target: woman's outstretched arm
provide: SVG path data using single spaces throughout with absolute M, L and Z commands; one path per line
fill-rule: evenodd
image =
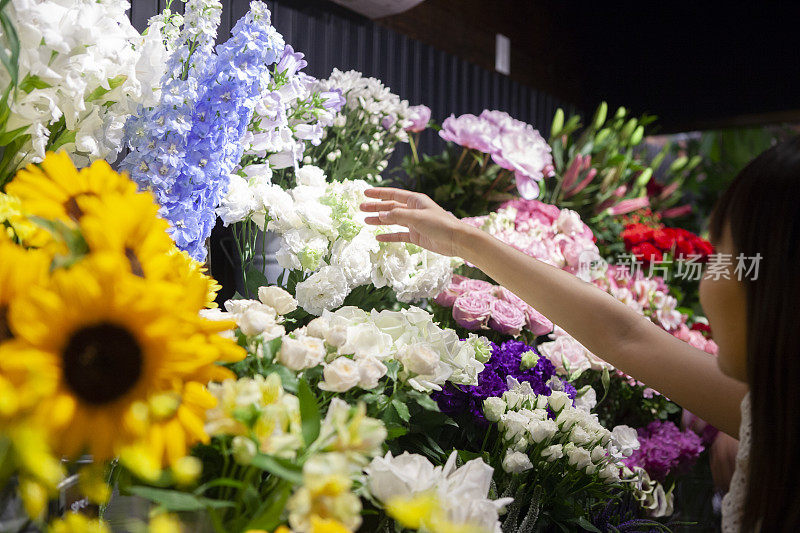
M 513 292 L 565 330 L 599 357 L 658 391 L 730 435 L 737 436 L 740 420 L 739 405 L 746 391 L 746 385 L 723 374 L 717 366 L 716 358 L 674 337 L 605 292 L 567 272 L 541 262 L 464 223 L 445 211 L 425 195 L 393 188 L 379 188 L 366 191 L 367 196 L 380 200 L 363 204 L 362 210 L 378 214 L 366 219 L 368 223 L 377 225 L 394 224 L 406 227 L 409 231 L 380 235 L 378 240 L 410 242 L 442 254 L 461 257 Z

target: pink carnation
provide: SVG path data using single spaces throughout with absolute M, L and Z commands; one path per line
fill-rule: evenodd
M 491 315 L 491 305 L 496 299 L 491 293 L 480 291 L 475 292 L 466 292 L 457 297 L 453 306 L 453 317 L 458 325 L 472 331 L 485 328 Z
M 452 115 L 443 121 L 442 128 L 439 133 L 440 137 L 446 141 L 452 142 L 466 148 L 474 149 L 486 153 L 493 153 L 497 148 L 495 143 L 499 132 L 497 127 L 490 122 L 474 115 L 470 114 L 465 114 L 458 117 Z
M 491 304 L 491 316 L 489 324 L 493 329 L 501 333 L 516 336 L 520 333 L 522 329 L 526 324 L 526 319 L 525 315 L 519 307 L 505 300 L 495 299 Z

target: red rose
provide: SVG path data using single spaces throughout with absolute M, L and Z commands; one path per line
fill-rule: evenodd
M 708 241 L 699 237 L 696 237 L 693 243 L 697 253 L 705 258 L 715 252 L 714 251 L 713 245 Z
M 659 262 L 663 260 L 663 255 L 658 249 L 648 242 L 644 242 L 631 248 L 631 252 L 641 261 L 645 262 Z
M 670 228 L 656 229 L 652 233 L 652 241 L 655 246 L 663 251 L 670 251 L 675 244 L 676 239 L 675 232 Z
M 645 225 L 636 223 L 638 224 L 629 224 L 621 233 L 621 235 L 626 246 L 629 250 L 633 246 L 649 240 L 653 230 Z
M 693 239 L 679 238 L 676 242 L 676 257 L 684 257 L 693 255 L 697 253 L 695 248 L 693 244 Z
M 709 325 L 699 322 L 697 322 L 692 325 L 690 329 L 693 330 L 702 332 L 705 335 L 710 337 L 710 334 L 711 330 Z

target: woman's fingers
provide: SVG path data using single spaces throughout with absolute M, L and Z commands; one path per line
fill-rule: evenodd
M 412 198 L 416 193 L 401 189 L 386 187 L 379 187 L 377 188 L 367 189 L 364 194 L 368 197 L 373 198 L 378 198 L 384 200 L 392 200 L 403 203 L 406 203 L 408 199 Z
M 397 207 L 406 207 L 405 205 L 399 202 L 393 201 L 383 201 L 379 202 L 365 202 L 360 205 L 360 209 L 365 212 L 373 212 L 388 211 Z
M 365 217 L 365 223 L 372 225 L 400 225 L 408 227 L 417 220 L 416 214 L 418 211 L 411 209 L 401 207 L 397 207 L 390 210 L 378 212 L 378 216 Z
M 410 237 L 410 232 L 397 232 L 393 233 L 380 234 L 376 236 L 376 240 L 383 242 L 411 242 Z

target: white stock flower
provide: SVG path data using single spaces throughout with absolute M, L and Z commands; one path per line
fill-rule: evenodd
M 299 305 L 311 314 L 319 316 L 326 310 L 334 309 L 342 305 L 348 292 L 348 286 L 340 269 L 332 266 L 325 266 L 305 280 L 296 285 L 296 297 Z
M 485 418 L 491 422 L 498 422 L 506 410 L 506 403 L 501 397 L 487 397 L 483 403 L 483 410 Z
M 318 386 L 323 390 L 335 392 L 345 392 L 358 385 L 360 378 L 359 368 L 355 361 L 346 357 L 339 357 L 332 362 L 324 366 L 323 373 L 324 381 L 320 382 Z
M 528 455 L 517 451 L 507 450 L 506 454 L 502 462 L 503 471 L 510 473 L 515 474 L 521 473 L 534 467 Z
M 258 289 L 258 299 L 264 304 L 271 307 L 280 315 L 284 315 L 294 311 L 297 307 L 297 302 L 289 293 L 279 286 L 263 286 Z
M 280 348 L 276 357 L 280 363 L 290 369 L 296 371 L 314 367 L 322 363 L 326 353 L 323 341 L 317 338 L 306 335 L 299 335 L 295 338 L 288 336 L 284 337 Z

